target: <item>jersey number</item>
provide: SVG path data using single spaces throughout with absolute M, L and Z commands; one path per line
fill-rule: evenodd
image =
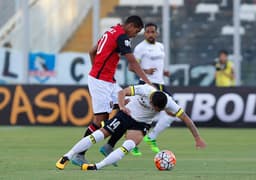
M 112 121 L 109 125 L 110 128 L 111 126 L 111 129 L 115 130 L 120 124 L 120 120 L 119 122 L 117 118 L 116 117 L 113 121 L 113 123 Z
M 99 41 L 97 49 L 97 54 L 100 54 L 101 53 L 104 46 L 105 45 L 108 38 L 108 34 L 104 34 L 100 40 Z

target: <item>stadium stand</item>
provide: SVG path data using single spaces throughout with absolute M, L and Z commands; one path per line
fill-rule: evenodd
M 171 23 L 171 41 L 170 45 L 171 63 L 180 64 L 190 64 L 192 65 L 212 63 L 217 56 L 217 52 L 221 49 L 227 49 L 232 55 L 233 51 L 233 26 L 233 0 L 169 0 L 171 11 L 170 17 Z M 162 11 L 161 0 L 114 0 L 110 1 L 101 1 L 101 17 L 104 18 L 101 22 L 101 33 L 111 24 L 115 24 L 122 21 L 128 16 L 136 14 L 141 16 L 145 23 L 150 22 L 156 23 L 159 27 L 160 34 L 159 39 L 161 42 L 162 22 Z M 88 13 L 87 18 L 69 26 L 73 28 L 80 26 L 77 30 L 68 28 L 60 28 L 67 37 L 63 38 L 57 36 L 59 30 L 54 29 L 58 24 L 62 25 L 67 23 L 62 24 L 56 20 L 53 21 L 55 25 L 48 36 L 52 43 L 50 44 L 43 40 L 34 40 L 43 33 L 33 30 L 31 36 L 33 42 L 38 42 L 33 48 L 44 50 L 53 49 L 64 51 L 73 51 L 86 52 L 91 48 L 92 40 L 91 36 L 92 32 L 91 28 L 92 24 L 92 11 L 88 9 L 86 13 L 84 10 L 78 10 L 84 14 Z M 256 7 L 255 0 L 241 0 L 241 6 L 240 10 L 242 39 L 241 48 L 242 46 L 242 78 L 245 85 L 250 85 L 250 82 L 256 78 L 253 68 L 256 64 L 256 41 L 255 37 L 256 21 Z M 3 28 L 14 15 L 16 9 L 15 4 L 15 0 L 1 0 L 0 5 L 1 9 L 0 14 L 0 29 Z M 40 3 L 46 3 L 43 0 L 39 1 L 30 7 L 30 13 L 38 14 L 31 19 L 31 24 L 35 24 L 41 20 L 39 15 L 44 13 L 37 10 Z M 144 38 L 141 32 L 138 37 L 133 40 L 133 47 Z M 48 14 L 51 20 L 60 13 L 56 12 L 55 14 Z M 69 6 L 64 3 L 61 7 L 59 4 L 57 10 L 60 10 L 62 7 Z M 15 43 L 17 38 L 11 41 L 16 47 Z M 16 32 L 13 37 L 18 37 Z M 48 23 L 40 23 L 46 25 Z M 113 11 L 109 12 L 111 8 Z M 56 48 L 50 47 L 51 45 Z
M 90 10 L 88 14 L 83 20 L 79 27 L 77 29 L 73 34 L 73 36 L 69 38 L 69 39 L 65 45 L 61 50 L 62 51 L 67 51 L 84 52 L 88 52 L 92 47 L 93 42 L 92 37 L 92 28 L 91 28 L 93 23 L 92 22 L 92 10 Z M 109 1 L 103 0 L 105 1 L 101 1 L 101 12 L 100 17 L 102 18 L 106 17 L 109 12 L 117 5 L 119 1 L 117 0 L 113 0 Z
M 30 45 L 29 49 L 32 51 L 42 51 L 54 53 L 59 51 L 67 41 L 67 40 L 73 33 L 77 28 L 89 11 L 92 5 L 92 0 L 57 1 L 29 0 L 28 13 L 29 15 L 27 19 L 28 24 L 26 31 L 29 31 L 28 36 L 28 41 Z M 24 30 L 23 26 L 24 26 L 23 20 L 22 5 L 21 1 L 10 0 L 2 1 L 0 3 L 1 10 L 0 13 L 6 18 L 0 18 L 2 23 L 2 27 L 0 29 L 0 46 L 5 42 L 11 42 L 14 49 L 23 49 L 24 45 Z M 14 11 L 9 10 L 7 11 L 3 8 L 10 8 Z
M 6 1 L 6 0 L 3 1 L 4 0 L 0 1 L 0 8 L 1 6 L 0 17 L 1 17 L 0 20 L 0 30 L 1 28 L 15 13 L 15 2 L 14 0 L 10 0 Z
M 188 63 L 194 65 L 198 64 L 211 63 L 217 56 L 217 52 L 221 49 L 227 49 L 232 55 L 233 51 L 233 25 L 233 0 L 187 0 L 177 5 L 170 5 L 171 9 L 170 19 L 171 17 L 171 62 L 177 64 L 186 64 Z M 245 72 L 242 78 L 245 84 L 250 85 L 249 80 L 244 80 L 247 78 L 251 79 L 256 78 L 251 67 L 255 65 L 256 59 L 256 42 L 253 29 L 256 29 L 256 6 L 253 0 L 241 0 L 241 9 L 240 14 L 241 20 L 242 58 L 243 56 L 242 67 L 242 71 Z M 120 0 L 119 6 L 116 6 L 113 12 L 109 13 L 109 17 L 116 17 L 124 19 L 126 17 L 133 14 L 137 14 L 141 16 L 145 22 L 145 23 L 151 21 L 157 24 L 160 28 L 160 33 L 162 32 L 162 12 L 161 1 L 154 1 L 153 6 L 148 4 L 150 2 L 142 0 L 138 1 L 126 0 Z M 140 35 L 133 42 L 134 46 L 144 38 Z M 161 34 L 158 40 L 162 41 Z
M 109 17 L 105 18 L 102 18 L 100 22 L 100 34 L 102 34 L 110 28 L 108 27 L 110 27 L 116 24 L 121 23 L 122 23 L 122 22 L 121 18 L 113 17 Z

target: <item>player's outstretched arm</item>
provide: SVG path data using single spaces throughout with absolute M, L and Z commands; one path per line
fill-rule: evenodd
M 129 70 L 135 72 L 145 83 L 150 84 L 151 84 L 151 83 L 147 77 L 145 73 L 142 69 L 139 64 L 136 60 L 133 54 L 132 53 L 128 53 L 124 55 L 128 61 L 129 64 L 128 68 L 129 66 Z
M 194 123 L 184 111 L 179 117 L 180 119 L 184 121 L 184 122 L 191 132 L 195 140 L 196 144 L 196 148 L 205 148 L 206 146 L 206 145 L 205 141 L 201 138 L 198 130 Z

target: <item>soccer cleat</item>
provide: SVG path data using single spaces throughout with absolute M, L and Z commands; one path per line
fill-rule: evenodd
M 132 155 L 137 156 L 141 156 L 143 154 L 140 152 L 138 147 L 134 147 L 131 151 Z
M 85 164 L 87 163 L 83 164 L 82 163 L 81 170 L 85 171 L 90 170 L 97 170 L 97 168 L 95 164 Z
M 69 159 L 65 156 L 61 157 L 56 163 L 56 167 L 61 170 L 63 170 L 68 163 Z
M 156 140 L 152 139 L 146 135 L 143 139 L 144 141 L 145 142 L 151 146 L 151 150 L 156 153 L 160 152 L 160 150 L 157 145 L 156 142 Z
M 71 159 L 72 164 L 73 164 L 81 167 L 83 163 L 84 164 L 89 162 L 84 158 L 84 155 L 78 154 L 74 155 Z
M 160 152 L 160 150 L 157 145 L 156 142 L 156 140 L 152 140 L 151 145 L 151 150 L 156 153 Z
M 143 141 L 147 143 L 148 144 L 150 144 L 151 140 L 152 142 L 151 138 L 147 137 L 149 136 L 147 134 L 145 137 L 144 135 Z
M 110 145 L 106 144 L 105 145 L 101 147 L 99 151 L 100 151 L 100 153 L 106 157 L 113 151 L 113 149 Z M 116 162 L 111 164 L 114 166 L 117 167 L 118 166 Z

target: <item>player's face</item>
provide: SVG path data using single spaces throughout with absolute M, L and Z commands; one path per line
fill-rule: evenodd
M 157 35 L 157 31 L 155 27 L 156 26 L 149 26 L 145 28 L 145 30 L 144 34 L 145 38 L 149 43 L 154 44 L 156 40 L 158 33 Z
M 129 38 L 131 38 L 136 37 L 139 32 L 140 32 L 142 28 L 139 28 L 135 26 L 131 23 L 131 24 L 128 25 L 127 31 L 126 31 Z
M 152 105 L 153 109 L 157 112 L 159 112 L 163 110 L 164 109 L 160 109 L 159 107 Z

